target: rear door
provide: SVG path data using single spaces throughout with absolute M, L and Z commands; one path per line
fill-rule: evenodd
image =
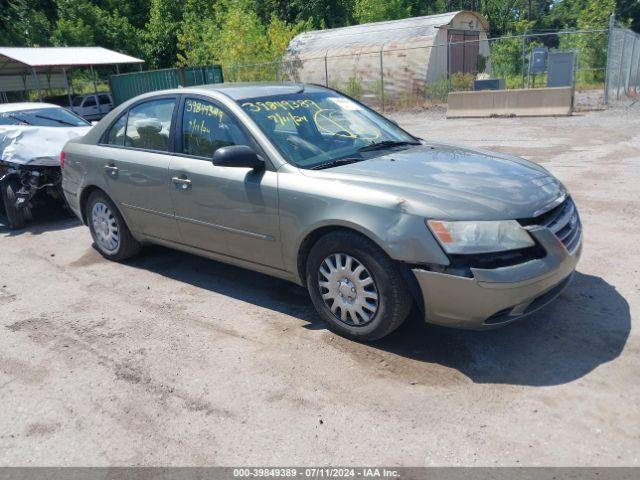
M 172 241 L 179 241 L 178 227 L 175 220 L 169 186 L 169 165 L 171 160 L 172 126 L 178 104 L 176 96 L 164 96 L 136 103 L 109 128 L 99 151 L 101 164 L 109 189 L 108 193 L 117 204 L 126 219 L 131 230 L 155 238 Z
M 277 196 L 277 174 L 268 164 L 267 169 L 256 171 L 251 169 L 215 166 L 212 162 L 212 156 L 216 149 L 230 145 L 248 145 L 260 153 L 259 147 L 237 118 L 222 105 L 207 97 L 189 96 L 184 99 L 178 117 L 176 133 L 176 151 L 171 163 L 170 174 L 173 184 L 171 189 L 177 222 L 184 243 L 209 251 L 277 268 L 283 267 L 280 244 Z

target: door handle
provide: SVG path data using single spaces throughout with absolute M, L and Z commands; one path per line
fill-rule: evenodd
M 105 167 L 104 168 L 107 174 L 113 177 L 117 176 L 119 168 L 113 165 L 105 165 Z
M 186 190 L 190 188 L 191 186 L 191 180 L 184 178 L 178 177 L 174 177 L 173 176 L 172 181 L 177 188 L 181 190 Z

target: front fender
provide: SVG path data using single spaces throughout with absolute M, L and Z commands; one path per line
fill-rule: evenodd
M 286 269 L 297 274 L 297 257 L 304 240 L 315 231 L 328 227 L 339 227 L 352 229 L 366 236 L 379 246 L 392 259 L 412 264 L 421 264 L 428 263 L 449 265 L 448 259 L 426 226 L 424 218 L 408 212 L 408 200 L 358 187 L 346 186 L 302 176 L 294 172 L 280 172 L 279 177 L 279 191 L 280 223 L 283 251 Z

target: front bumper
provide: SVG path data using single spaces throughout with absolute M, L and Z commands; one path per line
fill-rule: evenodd
M 546 305 L 559 295 L 569 282 L 578 262 L 582 247 L 582 237 L 570 253 L 553 233 L 547 227 L 536 227 L 529 231 L 548 253 L 544 258 L 531 260 L 517 265 L 492 269 L 482 269 L 472 268 L 473 278 L 468 278 L 416 268 L 412 270 L 422 291 L 425 309 L 425 320 L 430 323 L 459 328 L 479 330 L 493 328 L 510 323 L 534 312 Z

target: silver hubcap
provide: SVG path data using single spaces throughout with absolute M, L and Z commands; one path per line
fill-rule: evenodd
M 113 213 L 107 205 L 101 202 L 96 202 L 93 207 L 91 213 L 92 223 L 96 238 L 96 242 L 101 249 L 109 253 L 115 252 L 118 248 L 119 244 L 119 233 L 117 221 Z
M 326 257 L 319 267 L 318 276 L 318 283 L 321 296 L 325 304 L 336 318 L 349 325 L 363 326 L 369 323 L 374 317 L 378 309 L 378 290 L 373 278 L 364 265 L 352 256 L 342 253 L 337 253 Z

